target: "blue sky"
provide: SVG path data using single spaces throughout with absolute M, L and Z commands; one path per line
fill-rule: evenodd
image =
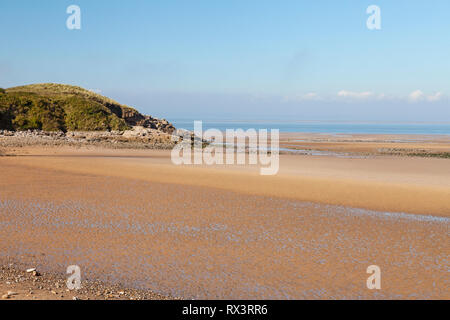
M 450 40 L 450 1 L 389 0 L 317 0 L 313 1 L 289 0 L 191 0 L 129 0 L 43 0 L 2 0 L 0 6 L 0 26 L 2 33 L 0 56 L 0 87 L 47 82 L 68 83 L 99 91 L 103 94 L 153 115 L 168 117 L 244 118 L 259 119 L 273 118 L 303 120 L 335 120 L 450 121 Z M 373 31 L 366 28 L 366 8 L 373 3 L 381 8 L 382 30 Z M 66 25 L 66 8 L 73 3 L 81 8 L 81 30 L 67 30 Z

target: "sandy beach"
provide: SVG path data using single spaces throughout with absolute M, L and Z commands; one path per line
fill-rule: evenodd
M 9 147 L 7 153 L 9 157 L 0 158 L 5 164 L 60 171 L 76 174 L 85 174 L 181 185 L 214 188 L 252 195 L 275 197 L 326 204 L 339 205 L 379 211 L 396 212 L 443 216 L 450 216 L 450 162 L 445 158 L 379 154 L 377 149 L 411 150 L 416 153 L 420 151 L 435 154 L 437 148 L 443 152 L 450 152 L 450 138 L 446 137 L 414 137 L 417 142 L 397 142 L 413 140 L 407 136 L 358 135 L 344 139 L 338 136 L 303 134 L 285 134 L 280 141 L 281 147 L 286 146 L 288 140 L 305 140 L 312 152 L 323 151 L 321 155 L 297 154 L 282 154 L 280 158 L 280 170 L 276 176 L 260 176 L 260 165 L 187 165 L 177 166 L 172 163 L 169 150 L 110 149 L 96 146 L 80 147 L 29 146 L 17 148 Z
M 200 299 L 450 299 L 448 269 L 450 206 L 450 159 L 373 154 L 364 156 L 306 155 L 287 154 L 280 157 L 280 173 L 275 176 L 259 176 L 258 166 L 174 166 L 167 150 L 114 150 L 102 148 L 24 147 L 8 149 L 7 156 L 0 157 L 0 210 L 0 260 L 14 259 L 45 272 L 63 277 L 67 265 L 80 265 L 84 279 L 152 292 L 165 296 Z M 361 148 L 361 142 L 368 148 L 399 148 L 398 143 L 372 136 L 373 141 L 346 141 L 345 152 Z M 369 290 L 366 286 L 368 265 L 379 265 L 382 271 L 382 290 Z M 418 142 L 418 147 L 448 148 L 446 139 L 428 143 Z

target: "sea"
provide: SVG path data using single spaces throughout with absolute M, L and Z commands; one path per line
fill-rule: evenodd
M 223 131 L 227 129 L 242 129 L 246 130 L 252 128 L 257 130 L 262 129 L 278 129 L 282 132 L 324 133 L 327 134 L 402 134 L 433 135 L 450 135 L 450 122 L 364 122 L 315 121 L 297 121 L 249 120 L 202 120 L 202 125 L 203 130 L 214 128 Z M 193 130 L 194 126 L 194 120 L 200 120 L 202 119 L 170 119 L 177 129 Z

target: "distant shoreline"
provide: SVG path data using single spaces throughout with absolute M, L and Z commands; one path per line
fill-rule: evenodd
M 259 129 L 278 129 L 284 133 L 305 133 L 342 134 L 397 134 L 420 135 L 441 135 L 450 136 L 450 122 L 373 122 L 363 121 L 359 122 L 343 121 L 311 121 L 267 120 L 225 120 L 179 119 L 174 118 L 172 122 L 176 128 L 180 129 L 193 130 L 194 120 L 202 120 L 204 130 L 214 128 L 223 131 L 227 129 L 236 129 L 241 128 L 245 130 L 250 128 Z
M 283 154 L 344 157 L 349 158 L 373 156 L 397 156 L 435 158 L 450 159 L 450 136 L 444 135 L 366 134 L 341 134 L 285 132 L 280 134 L 279 152 Z M 131 130 L 123 132 L 114 131 L 74 132 L 19 131 L 15 132 L 0 130 L 0 156 L 13 155 L 12 150 L 19 148 L 48 147 L 52 148 L 73 147 L 79 148 L 83 147 L 113 149 L 122 149 L 137 150 L 141 149 L 160 150 L 171 150 L 175 144 L 171 139 L 171 135 L 155 130 L 136 127 Z

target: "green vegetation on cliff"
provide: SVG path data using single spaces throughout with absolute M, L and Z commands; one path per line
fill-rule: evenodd
M 115 130 L 125 130 L 139 120 L 144 119 L 142 115 L 134 109 L 120 104 L 115 101 L 79 87 L 57 84 L 36 84 L 32 85 L 10 88 L 5 90 L 0 88 L 0 129 L 19 130 L 38 129 L 48 131 L 92 131 Z

